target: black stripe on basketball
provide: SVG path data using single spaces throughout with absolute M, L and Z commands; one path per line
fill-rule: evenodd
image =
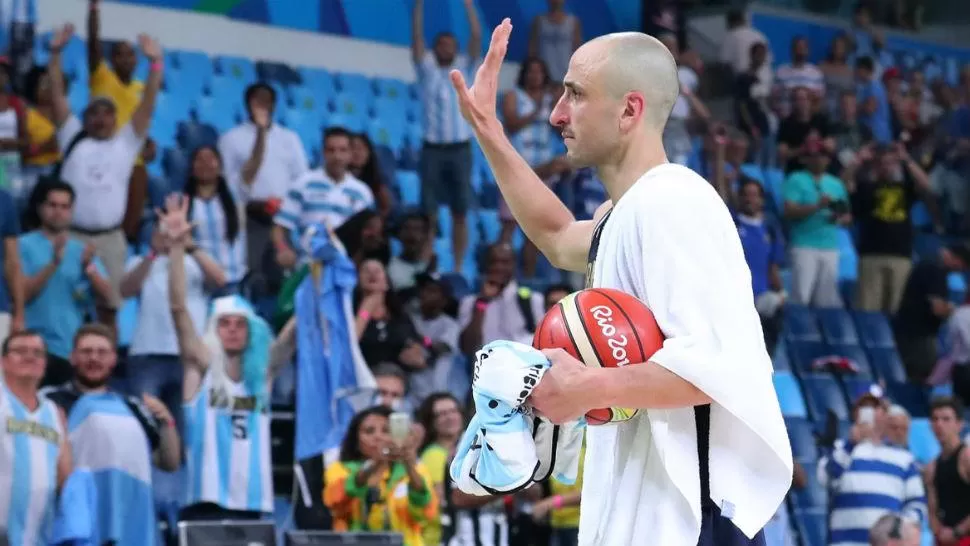
M 615 309 L 620 313 L 631 327 L 630 330 L 636 342 L 641 355 L 644 359 L 644 361 L 648 360 L 650 355 L 646 355 L 637 329 L 637 325 L 633 323 L 629 316 L 625 311 L 622 306 L 605 291 L 596 290 L 596 292 L 604 297 L 614 304 Z
M 596 344 L 585 319 L 583 309 L 583 308 L 579 299 L 583 293 L 577 295 L 575 308 L 576 307 L 578 317 L 586 335 L 590 345 L 598 361 L 598 365 L 601 367 L 606 367 L 604 363 L 608 361 L 603 358 L 599 352 Z
M 566 320 L 566 312 L 564 307 L 561 302 L 557 303 L 558 309 L 561 315 L 565 327 L 564 329 L 568 335 L 571 343 L 572 343 L 572 349 L 571 353 L 577 357 L 577 358 L 581 358 L 581 355 L 574 337 L 574 335 L 570 328 L 568 328 L 568 323 Z M 575 296 L 574 298 L 574 308 L 575 306 Z

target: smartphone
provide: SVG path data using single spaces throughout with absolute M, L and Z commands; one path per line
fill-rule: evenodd
M 390 434 L 393 442 L 398 446 L 403 446 L 410 432 L 411 424 L 411 416 L 406 412 L 393 412 L 389 418 L 389 422 Z
M 861 407 L 858 411 L 858 423 L 863 424 L 873 425 L 875 422 L 875 408 L 871 407 Z

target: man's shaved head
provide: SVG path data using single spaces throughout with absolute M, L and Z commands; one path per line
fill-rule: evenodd
M 676 62 L 668 49 L 658 40 L 645 34 L 634 32 L 607 34 L 587 42 L 573 54 L 564 83 L 566 91 L 550 118 L 550 122 L 563 130 L 570 159 L 578 165 L 599 166 L 638 135 L 645 132 L 657 136 L 661 134 L 680 91 Z

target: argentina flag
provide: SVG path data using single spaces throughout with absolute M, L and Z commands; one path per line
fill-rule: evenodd
M 351 295 L 357 281 L 356 267 L 339 242 L 322 224 L 309 227 L 301 243 L 312 261 L 311 272 L 297 289 L 294 300 L 297 329 L 297 346 L 296 429 L 295 456 L 298 461 L 338 448 L 353 414 L 372 403 L 376 383 L 359 349 L 354 329 Z

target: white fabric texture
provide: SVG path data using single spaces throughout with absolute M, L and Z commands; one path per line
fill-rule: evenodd
M 574 483 L 577 476 L 585 421 L 579 420 L 559 426 L 525 411 L 524 403 L 549 367 L 549 361 L 542 353 L 528 345 L 509 341 L 497 341 L 488 344 L 477 352 L 472 389 L 476 412 L 459 442 L 450 470 L 450 476 L 460 490 L 468 494 L 483 496 L 513 493 L 552 476 L 563 483 Z
M 647 171 L 616 204 L 603 229 L 593 270 L 592 286 L 623 290 L 647 303 L 667 339 L 650 360 L 698 387 L 711 398 L 709 465 L 711 499 L 746 536 L 753 536 L 772 518 L 790 488 L 793 463 L 787 433 L 772 383 L 772 364 L 765 347 L 759 316 L 754 306 L 750 275 L 736 228 L 726 206 L 710 184 L 682 165 L 665 164 Z M 649 543 L 667 546 L 696 546 L 701 526 L 699 463 L 694 408 L 644 410 L 629 422 L 588 428 L 579 542 L 581 546 L 632 546 L 650 537 Z

